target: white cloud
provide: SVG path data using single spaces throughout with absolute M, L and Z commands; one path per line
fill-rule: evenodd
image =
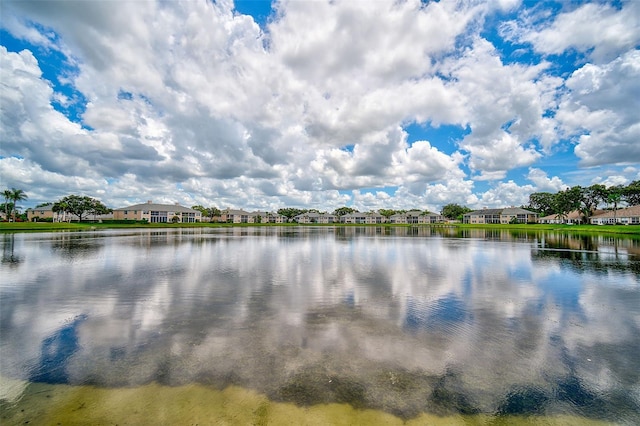
M 506 182 L 500 182 L 492 188 L 484 193 L 478 203 L 485 207 L 492 207 L 494 208 L 508 206 L 519 206 L 528 204 L 529 195 L 534 192 L 536 192 L 536 188 L 531 185 L 525 185 L 521 186 L 510 180 Z
M 562 101 L 556 117 L 565 133 L 569 135 L 580 134 L 575 152 L 585 166 L 619 163 L 640 163 L 640 119 L 637 113 L 640 108 L 640 51 L 635 50 L 627 53 L 606 64 L 600 65 L 587 64 L 574 72 L 566 82 L 567 92 Z
M 543 170 L 535 168 L 530 168 L 527 177 L 528 180 L 532 182 L 535 186 L 536 190 L 535 192 L 551 192 L 553 193 L 561 191 L 569 187 L 565 184 L 564 184 L 561 179 L 557 176 L 550 178 L 548 176 Z
M 547 54 L 562 54 L 571 48 L 583 52 L 588 52 L 589 57 L 598 62 L 611 60 L 627 50 L 636 48 L 640 40 L 640 25 L 638 24 L 640 15 L 640 4 L 636 1 L 626 1 L 618 8 L 608 4 L 596 3 L 583 4 L 575 9 L 560 14 L 551 21 L 545 19 L 541 22 L 526 22 L 522 23 L 510 22 L 503 26 L 504 35 L 521 42 L 531 42 L 537 51 Z

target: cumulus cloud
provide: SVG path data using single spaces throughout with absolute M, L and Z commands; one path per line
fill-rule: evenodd
M 579 134 L 575 152 L 584 164 L 588 166 L 617 163 L 640 163 L 640 120 L 637 113 L 640 108 L 640 51 L 635 50 L 626 53 L 612 61 L 602 65 L 587 64 L 575 71 L 565 83 L 568 91 L 561 102 L 557 117 L 567 134 Z
M 561 54 L 570 49 L 587 53 L 589 57 L 598 62 L 611 60 L 627 50 L 636 48 L 640 40 L 640 27 L 638 21 L 640 14 L 640 4 L 635 1 L 622 2 L 619 8 L 605 3 L 588 3 L 571 10 L 560 13 L 554 20 L 542 19 L 534 14 L 526 14 L 522 22 L 509 21 L 502 25 L 502 32 L 506 37 L 520 41 L 531 43 L 537 51 L 546 54 Z
M 527 177 L 528 180 L 532 182 L 535 186 L 537 192 L 558 192 L 568 188 L 568 185 L 564 184 L 558 176 L 548 177 L 547 173 L 540 169 L 534 168 L 530 168 Z

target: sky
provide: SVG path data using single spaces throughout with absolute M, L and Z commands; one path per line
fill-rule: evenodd
M 147 201 L 264 211 L 292 207 L 331 211 L 345 205 L 362 211 L 415 208 L 437 212 L 448 202 L 475 208 L 524 205 L 532 192 L 556 192 L 575 185 L 625 185 L 640 178 L 640 0 L 603 2 L 494 0 L 486 1 L 349 0 L 201 1 L 0 1 L 0 187 L 24 189 L 29 198 L 18 205 L 24 209 L 73 194 L 95 197 L 113 209 Z

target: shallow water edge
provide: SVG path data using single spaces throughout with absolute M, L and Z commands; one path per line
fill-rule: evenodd
M 15 402 L 0 400 L 0 423 L 7 426 L 28 424 L 49 425 L 124 425 L 128 424 L 215 425 L 587 425 L 604 425 L 608 423 L 582 417 L 565 415 L 553 416 L 494 416 L 490 414 L 441 416 L 423 413 L 406 421 L 383 411 L 368 409 L 356 409 L 348 404 L 321 404 L 304 407 L 289 403 L 271 401 L 265 395 L 237 386 L 232 386 L 219 390 L 196 384 L 180 386 L 164 386 L 154 383 L 138 387 L 120 388 L 108 388 L 30 383 L 20 399 Z

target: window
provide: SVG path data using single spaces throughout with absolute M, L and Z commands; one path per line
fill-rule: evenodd
M 167 223 L 167 216 L 168 218 L 167 212 L 151 211 L 150 214 L 150 222 L 153 223 Z

